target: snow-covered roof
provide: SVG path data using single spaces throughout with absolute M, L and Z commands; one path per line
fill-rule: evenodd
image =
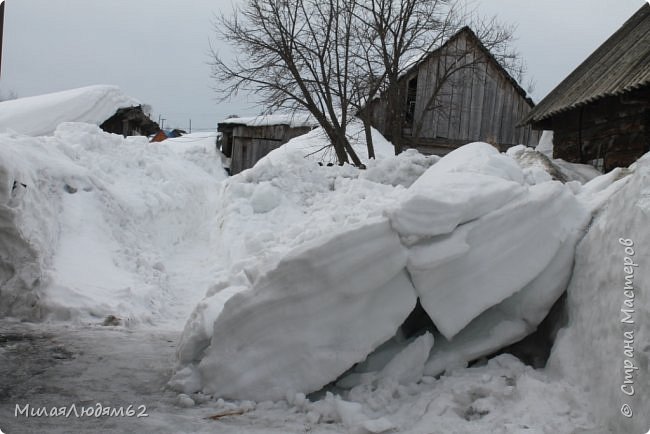
M 0 131 L 12 130 L 24 134 L 34 136 L 47 135 L 52 133 L 58 125 L 64 122 L 80 122 L 91 123 L 99 125 L 116 113 L 119 108 L 129 107 L 141 105 L 139 101 L 126 95 L 119 87 L 108 85 L 95 85 L 70 90 L 0 102 Z
M 313 127 L 318 126 L 318 123 L 312 115 L 308 113 L 280 113 L 278 114 L 274 114 L 251 117 L 237 117 L 229 118 L 220 122 L 220 124 L 230 124 L 250 126 L 256 126 L 287 125 L 291 127 Z

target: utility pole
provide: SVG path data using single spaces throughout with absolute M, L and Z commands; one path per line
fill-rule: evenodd
M 189 133 L 193 132 L 192 131 L 192 122 L 190 117 L 189 122 Z
M 162 121 L 161 125 L 161 129 L 164 129 L 164 123 L 166 119 L 164 118 L 162 118 L 161 123 Z
M 5 0 L 0 0 L 0 74 L 1 76 L 2 60 L 2 48 L 3 36 L 4 20 Z

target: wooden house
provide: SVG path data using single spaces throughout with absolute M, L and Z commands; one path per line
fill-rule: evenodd
M 144 113 L 141 106 L 134 106 L 130 107 L 125 107 L 117 109 L 116 113 L 101 123 L 100 128 L 105 131 L 111 133 L 120 134 L 124 136 L 138 136 L 136 135 L 148 136 L 157 133 L 160 129 L 157 123 L 150 119 L 148 115 Z
M 529 127 L 518 126 L 534 106 L 533 101 L 527 96 L 526 92 L 495 58 L 469 27 L 464 27 L 439 48 L 429 53 L 414 63 L 400 78 L 401 114 L 401 136 L 396 138 L 391 136 L 387 118 L 387 102 L 382 98 L 375 99 L 368 106 L 373 125 L 390 140 L 400 142 L 403 147 L 417 148 L 421 153 L 443 155 L 467 143 L 477 141 L 489 142 L 503 150 L 518 144 L 536 146 L 540 134 Z
M 220 122 L 217 129 L 221 134 L 220 144 L 221 150 L 226 157 L 230 158 L 230 173 L 234 175 L 246 169 L 253 167 L 256 162 L 273 150 L 295 137 L 305 134 L 318 125 L 316 121 L 309 115 L 295 114 L 276 114 L 253 117 L 233 117 Z
M 646 4 L 633 16 L 538 104 L 523 121 L 535 128 L 553 131 L 553 156 L 572 162 L 591 164 L 601 170 L 608 171 L 616 167 L 628 166 L 639 157 L 650 150 L 650 5 Z
M 472 141 L 483 141 L 491 143 L 503 150 L 518 144 L 536 146 L 540 134 L 529 127 L 518 127 L 519 122 L 528 115 L 534 104 L 520 85 L 500 64 L 469 27 L 464 27 L 440 47 L 417 60 L 400 78 L 401 114 L 401 137 L 391 137 L 386 114 L 387 110 L 387 101 L 380 97 L 368 105 L 373 126 L 390 140 L 399 142 L 404 147 L 417 148 L 421 153 L 443 155 L 460 146 Z

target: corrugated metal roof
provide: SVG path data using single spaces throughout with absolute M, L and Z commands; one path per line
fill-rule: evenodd
M 605 97 L 619 95 L 650 84 L 650 5 L 645 4 L 633 16 L 538 104 L 520 124 L 540 122 L 562 112 L 567 111 Z

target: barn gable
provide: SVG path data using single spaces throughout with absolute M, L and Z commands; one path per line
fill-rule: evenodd
M 650 5 L 646 4 L 580 65 L 546 97 L 539 104 L 523 121 L 538 129 L 554 130 L 554 157 L 580 163 L 589 163 L 606 171 L 616 167 L 629 165 L 639 157 L 650 150 Z
M 465 26 L 441 47 L 425 56 L 405 72 L 400 80 L 400 92 L 403 102 L 402 137 L 397 138 L 404 146 L 417 148 L 422 152 L 442 155 L 466 143 L 474 141 L 486 141 L 494 144 L 503 150 L 518 144 L 534 145 L 538 141 L 539 133 L 532 131 L 530 127 L 517 127 L 518 123 L 529 113 L 534 104 L 514 78 L 510 76 L 478 38 L 472 30 Z M 386 117 L 386 102 L 380 98 L 371 103 L 371 116 L 373 125 L 391 140 Z

